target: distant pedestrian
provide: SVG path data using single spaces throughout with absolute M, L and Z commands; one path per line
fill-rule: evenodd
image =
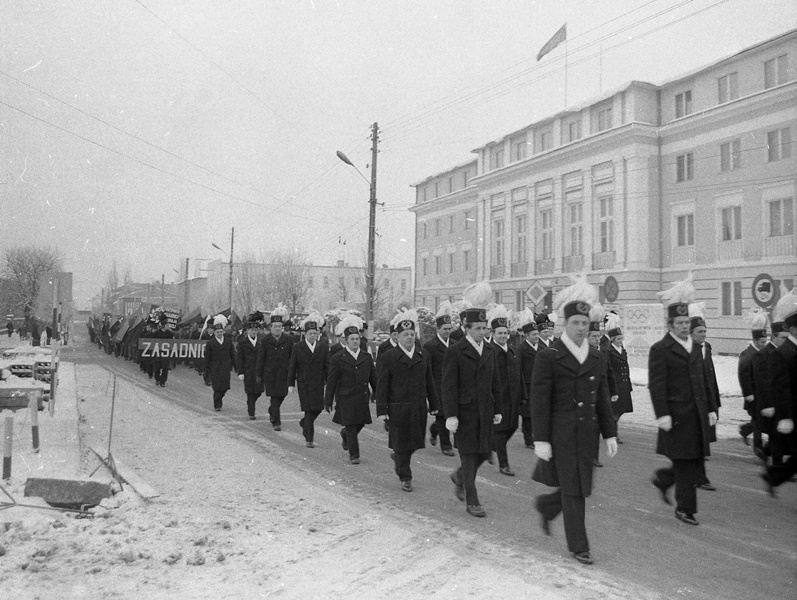
M 7 336 L 10 338 L 12 336 L 14 329 L 13 323 L 10 319 L 6 324 L 7 332 Z
M 170 357 L 157 357 L 153 358 L 153 377 L 157 386 L 165 387 L 167 381 L 170 368 Z M 174 339 L 174 333 L 171 329 L 168 316 L 163 312 L 158 319 L 159 328 L 152 336 L 162 340 L 170 340 Z
M 522 312 L 518 323 L 518 327 L 522 337 L 518 344 L 518 348 L 524 385 L 525 385 L 528 398 L 526 402 L 521 404 L 520 410 L 521 422 L 521 428 L 526 448 L 533 449 L 533 431 L 531 415 L 531 384 L 536 356 L 541 347 L 539 340 L 539 334 L 533 311 L 529 307 Z
M 619 317 L 614 313 L 609 313 L 606 330 L 610 342 L 607 348 L 608 355 L 616 385 L 616 398 L 612 402 L 612 411 L 619 430 L 619 421 L 622 415 L 633 411 L 632 392 L 633 388 L 630 377 L 630 371 L 627 352 L 623 345 L 624 337 L 619 321 Z M 622 443 L 618 430 L 617 444 Z

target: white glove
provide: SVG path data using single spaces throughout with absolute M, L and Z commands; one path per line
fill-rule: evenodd
M 458 417 L 448 417 L 445 423 L 446 429 L 452 433 L 456 433 L 458 426 Z
M 611 402 L 615 402 L 619 399 L 619 395 L 615 395 L 611 396 Z
M 618 448 L 617 439 L 616 437 L 612 437 L 605 440 L 607 452 L 607 457 L 612 458 L 617 454 Z
M 495 414 L 493 417 L 493 424 L 500 424 L 502 420 L 502 414 L 498 413 L 500 414 Z
M 552 457 L 552 445 L 548 442 L 538 442 L 534 441 L 534 451 L 536 456 L 542 460 L 549 461 Z
M 670 431 L 672 427 L 672 419 L 670 415 L 666 415 L 661 417 L 656 420 L 657 426 L 664 431 Z
M 782 434 L 787 435 L 792 433 L 794 429 L 794 423 L 792 419 L 783 419 L 778 422 L 777 427 L 777 432 Z
M 768 418 L 774 417 L 775 413 L 775 409 L 774 407 L 771 407 L 767 408 L 761 409 L 761 415 Z
M 710 412 L 708 415 L 709 421 L 709 425 L 712 426 L 716 425 L 718 419 L 717 414 L 716 412 Z
M 289 386 L 288 388 L 288 392 L 291 393 L 293 393 L 295 389 L 295 387 L 293 386 Z
M 245 375 L 243 374 L 239 374 L 238 377 L 238 379 L 243 381 L 245 379 Z
M 752 395 L 745 396 L 744 399 L 745 402 L 752 402 L 754 399 L 754 395 L 750 394 Z

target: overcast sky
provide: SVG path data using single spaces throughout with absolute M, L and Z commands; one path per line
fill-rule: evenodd
M 227 259 L 211 242 L 229 251 L 230 227 L 236 228 L 235 256 L 258 257 L 271 250 L 299 248 L 313 264 L 331 264 L 339 258 L 361 263 L 367 242 L 368 186 L 353 169 L 336 159 L 335 150 L 343 150 L 368 178 L 370 157 L 369 126 L 377 120 L 381 130 L 378 177 L 377 260 L 395 266 L 412 265 L 414 243 L 413 182 L 473 158 L 470 150 L 502 135 L 633 79 L 658 83 L 796 27 L 797 5 L 793 0 L 594 0 L 431 1 L 105 0 L 2 0 L 0 14 L 0 248 L 30 241 L 58 246 L 74 276 L 75 298 L 81 308 L 102 288 L 114 258 L 121 271 L 130 266 L 135 280 L 176 279 L 180 257 Z M 568 29 L 567 100 L 563 88 L 564 44 L 537 63 L 536 53 L 565 21 Z

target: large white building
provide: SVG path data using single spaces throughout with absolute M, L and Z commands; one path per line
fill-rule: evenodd
M 660 85 L 633 81 L 584 105 L 576 106 L 501 137 L 473 150 L 476 159 L 415 183 L 416 193 L 416 302 L 435 309 L 442 299 L 457 299 L 468 282 L 490 280 L 497 301 L 519 310 L 531 304 L 525 292 L 534 282 L 548 293 L 534 309 L 550 303 L 551 294 L 571 281 L 569 276 L 586 271 L 591 282 L 599 286 L 604 303 L 620 305 L 659 303 L 655 294 L 693 269 L 700 302 L 706 303 L 711 339 L 718 352 L 737 352 L 748 335 L 739 316 L 754 305 L 772 306 L 781 282 L 790 290 L 797 272 L 794 217 L 797 186 L 797 83 L 793 74 L 797 57 L 797 29 Z

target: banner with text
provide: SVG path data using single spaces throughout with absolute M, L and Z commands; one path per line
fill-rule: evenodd
M 185 358 L 189 359 L 204 358 L 206 340 L 177 339 L 140 338 L 138 344 L 138 349 L 142 350 L 142 357 L 149 358 Z

